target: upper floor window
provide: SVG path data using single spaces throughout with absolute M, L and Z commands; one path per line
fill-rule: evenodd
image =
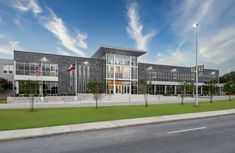
M 3 65 L 3 73 L 8 73 L 8 65 Z
M 13 72 L 13 65 L 9 65 L 8 69 L 9 67 L 9 74 L 12 74 Z
M 12 74 L 13 72 L 13 65 L 6 64 L 4 65 L 3 66 L 3 73 L 8 74 Z
M 21 62 L 16 62 L 16 74 L 19 75 L 29 75 L 33 76 L 36 75 L 36 72 L 39 68 L 40 73 L 38 74 L 41 76 L 58 76 L 58 64 L 42 63 L 43 64 L 37 63 Z
M 137 57 L 133 57 L 132 55 L 131 60 L 131 65 L 136 66 L 137 66 Z

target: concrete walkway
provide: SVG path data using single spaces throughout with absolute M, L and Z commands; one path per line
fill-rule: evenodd
M 194 119 L 212 117 L 218 116 L 235 114 L 235 109 L 232 109 L 228 110 L 213 111 L 207 112 L 193 113 L 185 114 L 171 115 L 155 117 L 138 118 L 134 119 L 128 119 L 120 120 L 106 121 L 89 123 L 68 125 L 38 128 L 28 129 L 17 130 L 1 131 L 0 134 L 0 141 L 12 140 L 17 139 L 36 137 L 46 136 L 51 135 L 69 133 L 74 132 L 78 132 L 94 130 L 108 129 L 113 128 L 117 128 L 131 126 L 148 124 L 157 123 L 161 123 L 165 122 L 176 121 Z
M 39 103 L 35 103 L 35 108 L 53 108 L 72 107 L 95 107 L 95 103 L 92 99 L 92 101 L 88 101 L 70 102 L 51 102 Z M 150 100 L 149 101 L 150 104 L 164 104 L 175 103 L 179 103 L 181 102 L 181 98 L 180 97 L 172 96 L 166 96 L 156 95 L 152 95 Z M 120 99 L 118 98 L 114 101 L 105 101 L 99 102 L 99 106 L 115 106 L 134 105 L 144 105 L 144 99 L 140 101 L 140 99 L 136 99 L 132 98 L 131 99 L 130 101 L 126 100 L 127 101 L 117 101 Z M 30 104 L 28 103 L 13 103 L 9 104 L 0 104 L 0 109 L 9 109 L 26 108 L 30 108 Z M 222 100 L 227 100 L 228 98 L 228 96 L 214 96 L 213 100 L 215 101 Z M 183 99 L 185 103 L 194 102 L 194 98 L 192 97 L 187 97 Z M 210 100 L 208 96 L 206 97 L 199 97 L 199 102 L 206 102 Z M 235 96 L 231 96 L 231 98 L 235 98 Z M 144 97 L 142 96 L 141 96 L 142 98 Z

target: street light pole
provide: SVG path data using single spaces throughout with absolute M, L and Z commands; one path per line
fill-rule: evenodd
M 196 29 L 195 28 L 196 36 L 196 95 L 195 100 L 196 98 L 196 107 L 198 107 L 199 106 L 198 101 L 198 27 L 199 25 L 198 24 L 194 24 L 194 26 Z

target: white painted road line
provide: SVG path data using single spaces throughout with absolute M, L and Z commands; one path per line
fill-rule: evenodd
M 166 133 L 169 134 L 181 133 L 184 132 L 193 131 L 205 129 L 208 127 L 197 127 L 199 128 L 194 128 L 181 130 L 168 132 Z

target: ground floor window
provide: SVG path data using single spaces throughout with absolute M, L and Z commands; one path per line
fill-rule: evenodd
M 58 83 L 56 82 L 43 82 L 43 94 L 49 95 L 53 95 L 58 93 Z

